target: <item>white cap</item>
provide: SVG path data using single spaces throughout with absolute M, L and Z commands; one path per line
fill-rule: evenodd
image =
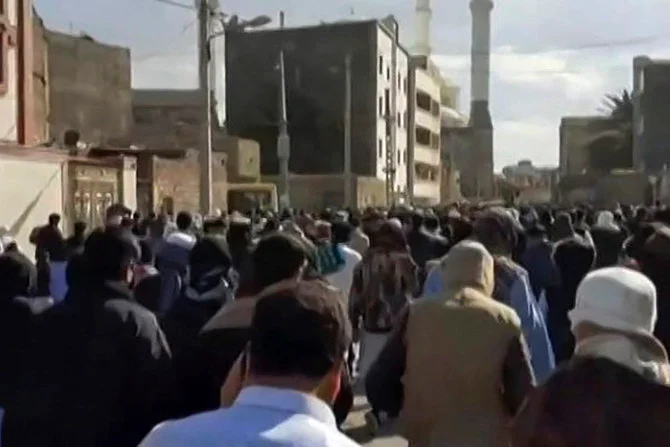
M 652 336 L 657 321 L 656 296 L 656 289 L 654 285 L 645 275 L 624 267 L 612 267 L 594 271 L 585 277 L 579 286 L 576 295 L 576 306 L 569 314 L 573 331 L 580 323 L 589 322 L 604 328 L 645 336 Z

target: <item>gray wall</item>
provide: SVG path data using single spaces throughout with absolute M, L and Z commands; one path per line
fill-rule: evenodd
M 352 52 L 352 170 L 354 174 L 374 176 L 376 167 L 376 80 L 377 26 L 375 21 L 313 27 L 240 33 L 229 33 L 226 40 L 227 126 L 231 134 L 258 141 L 261 146 L 261 172 L 266 175 L 275 175 L 279 171 L 276 149 L 279 115 L 278 111 L 279 85 L 278 57 L 280 48 L 284 47 L 288 97 L 289 130 L 291 135 L 291 153 L 290 168 L 293 173 L 310 174 L 341 173 L 343 169 L 343 133 L 345 86 L 345 57 L 348 52 Z
M 48 52 L 49 108 L 50 135 L 61 141 L 64 132 L 69 129 L 76 129 L 81 133 L 83 142 L 102 143 L 111 138 L 122 138 L 127 136 L 130 130 L 132 121 L 131 108 L 131 72 L 130 51 L 125 48 L 106 45 L 84 38 L 51 31 L 47 31 L 46 36 Z

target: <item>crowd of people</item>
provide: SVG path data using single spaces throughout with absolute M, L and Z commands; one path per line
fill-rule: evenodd
M 414 447 L 445 446 L 583 447 L 598 446 L 660 446 L 670 437 L 670 294 L 670 211 L 661 206 L 613 209 L 454 205 L 442 209 L 328 210 L 315 214 L 295 210 L 198 218 L 189 213 L 142 216 L 118 204 L 107 209 L 104 227 L 88 230 L 83 222 L 75 222 L 73 234 L 65 239 L 57 213 L 32 231 L 33 258 L 4 231 L 0 233 L 0 446 L 82 447 L 252 446 L 355 446 L 342 427 L 352 409 L 355 393 L 364 392 L 371 407 L 365 418 L 371 437 L 383 426 L 391 426 Z

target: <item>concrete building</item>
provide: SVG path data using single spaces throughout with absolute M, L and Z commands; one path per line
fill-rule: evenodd
M 559 133 L 559 169 L 561 176 L 578 175 L 591 171 L 591 162 L 588 147 L 588 143 L 597 136 L 609 131 L 616 129 L 619 124 L 617 121 L 605 116 L 586 116 L 582 117 L 572 116 L 561 118 Z
M 535 167 L 530 160 L 521 160 L 515 165 L 503 167 L 502 173 L 505 180 L 518 191 L 517 200 L 521 203 L 547 203 L 551 201 L 556 187 L 559 180 L 559 172 L 557 168 L 553 167 Z
M 634 137 L 633 161 L 635 169 L 644 171 L 649 174 L 657 174 L 662 171 L 664 166 L 670 164 L 670 128 L 667 122 L 667 118 L 670 113 L 670 60 L 656 60 L 642 55 L 633 60 L 633 89 L 634 117 L 633 121 Z
M 472 129 L 472 158 L 461 167 L 462 182 L 474 191 L 476 197 L 485 198 L 492 198 L 495 192 L 493 177 L 493 126 L 489 106 L 490 69 L 491 13 L 494 3 L 490 0 L 471 0 L 470 5 L 472 17 L 471 72 L 471 104 L 469 125 Z
M 49 86 L 48 109 L 50 136 L 60 142 L 66 130 L 75 129 L 81 134 L 81 141 L 95 145 L 105 144 L 110 139 L 125 137 L 130 133 L 132 121 L 131 110 L 131 66 L 129 49 L 98 42 L 86 35 L 72 35 L 46 30 L 45 34 L 48 66 L 47 77 Z
M 413 49 L 413 55 L 410 60 L 409 81 L 409 90 L 410 106 L 408 112 L 408 146 L 409 158 L 407 166 L 408 189 L 411 195 L 411 203 L 424 206 L 437 205 L 440 201 L 441 171 L 440 142 L 441 114 L 441 97 L 442 79 L 440 71 L 431 60 L 431 34 L 432 12 L 429 0 L 417 0 L 415 9 L 416 25 L 416 39 Z
M 438 204 L 440 200 L 441 169 L 442 163 L 440 150 L 441 146 L 441 108 L 440 104 L 441 96 L 440 73 L 427 56 L 416 56 L 412 58 L 410 74 L 410 97 L 412 101 L 409 112 L 409 142 L 408 184 L 412 192 L 412 202 L 418 205 L 429 206 Z
M 232 134 L 258 141 L 261 147 L 261 172 L 267 176 L 277 175 L 279 169 L 277 156 L 279 73 L 276 69 L 280 49 L 285 53 L 288 122 L 291 139 L 290 171 L 292 175 L 341 174 L 344 168 L 345 62 L 347 55 L 351 55 L 352 78 L 351 163 L 353 175 L 387 181 L 394 193 L 390 200 L 403 199 L 407 196 L 408 137 L 408 90 L 409 60 L 408 53 L 398 41 L 398 24 L 392 17 L 381 21 L 344 22 L 315 26 L 228 34 L 226 41 L 226 67 L 227 129 Z

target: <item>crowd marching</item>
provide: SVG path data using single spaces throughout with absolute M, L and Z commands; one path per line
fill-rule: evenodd
M 365 393 L 371 409 L 365 416 L 369 436 L 390 426 L 413 447 L 530 447 L 663 446 L 670 438 L 670 210 L 660 205 L 597 210 L 582 205 L 574 208 L 477 206 L 463 203 L 439 209 L 327 210 L 317 214 L 291 210 L 199 218 L 184 211 L 175 216 L 151 215 L 144 218 L 117 204 L 107 209 L 104 228 L 88 229 L 83 222 L 75 222 L 73 234 L 65 239 L 57 213 L 31 232 L 35 263 L 7 232 L 0 230 L 0 447 L 25 447 L 356 446 L 343 427 L 358 393 Z

